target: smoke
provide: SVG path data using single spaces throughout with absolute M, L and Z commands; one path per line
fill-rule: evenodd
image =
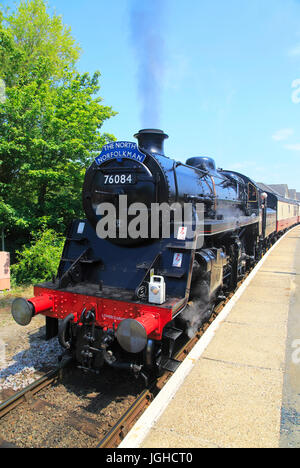
M 160 121 L 162 88 L 164 75 L 164 41 L 163 36 L 164 10 L 165 0 L 131 0 L 130 18 L 131 40 L 136 56 L 138 63 L 138 92 L 141 108 L 141 122 L 143 127 L 159 127 Z
M 199 274 L 196 270 L 194 276 L 193 274 L 190 296 L 191 300 L 185 309 L 180 316 L 180 321 L 184 320 L 185 329 L 185 333 L 191 338 L 194 336 L 204 323 L 208 321 L 212 313 L 212 305 L 209 285 L 209 281 L 207 275 Z
M 206 323 L 209 319 L 211 317 L 212 311 L 211 305 L 202 300 L 199 300 L 195 302 L 190 302 L 186 308 L 181 315 L 181 317 L 185 322 L 186 329 L 185 332 L 189 338 L 193 338 L 204 323 Z
M 245 217 L 245 212 L 241 209 L 239 207 L 225 206 L 223 207 L 218 209 L 216 213 L 217 216 L 223 216 L 224 219 L 232 218 L 236 218 Z

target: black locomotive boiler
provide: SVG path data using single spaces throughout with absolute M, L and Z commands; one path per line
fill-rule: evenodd
M 136 134 L 138 145 L 132 142 L 114 142 L 105 146 L 102 152 L 86 172 L 83 190 L 83 206 L 87 218 L 74 221 L 69 228 L 57 276 L 53 281 L 34 286 L 35 297 L 28 301 L 18 298 L 13 302 L 12 313 L 18 324 L 27 325 L 35 314 L 46 315 L 46 332 L 48 340 L 58 334 L 61 345 L 69 352 L 83 369 L 99 371 L 103 364 L 145 375 L 165 369 L 174 371 L 179 363 L 172 358 L 174 344 L 181 334 L 193 332 L 208 319 L 216 302 L 234 289 L 249 267 L 259 259 L 267 245 L 273 242 L 278 234 L 276 206 L 272 197 L 272 206 L 268 206 L 268 195 L 245 175 L 216 169 L 214 161 L 207 157 L 190 157 L 185 164 L 169 159 L 164 153 L 164 140 L 169 137 L 161 130 L 147 129 Z M 158 216 L 154 227 L 152 223 L 154 210 Z M 134 235 L 130 235 L 129 225 L 134 226 Z M 140 234 L 142 220 L 145 235 Z M 106 235 L 100 230 L 106 226 Z M 184 216 L 186 207 L 189 215 Z M 113 214 L 107 214 L 110 208 Z

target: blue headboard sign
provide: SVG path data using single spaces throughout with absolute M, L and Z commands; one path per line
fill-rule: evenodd
M 113 142 L 108 144 L 104 146 L 101 153 L 94 161 L 99 165 L 110 160 L 115 159 L 119 162 L 121 162 L 123 158 L 127 158 L 132 159 L 142 164 L 147 155 L 140 152 L 138 148 L 136 143 L 123 141 L 119 141 L 117 142 Z

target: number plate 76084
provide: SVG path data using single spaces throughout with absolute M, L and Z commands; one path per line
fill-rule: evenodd
M 104 185 L 124 185 L 133 184 L 136 182 L 135 177 L 135 175 L 126 173 L 128 174 L 114 174 L 108 175 L 110 174 L 105 174 L 103 179 Z

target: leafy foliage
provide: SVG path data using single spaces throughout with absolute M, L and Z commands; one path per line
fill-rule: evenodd
M 45 230 L 44 232 L 35 238 L 34 242 L 28 247 L 23 248 L 21 252 L 17 251 L 17 263 L 11 266 L 11 270 L 13 283 L 17 285 L 38 283 L 44 281 L 51 280 L 54 274 L 56 275 L 64 243 L 63 238 L 58 236 L 53 230 Z
M 115 139 L 112 135 L 100 133 L 103 123 L 116 113 L 110 107 L 104 106 L 98 94 L 100 73 L 96 71 L 91 77 L 88 73 L 80 74 L 75 67 L 80 50 L 71 35 L 70 30 L 63 25 L 61 17 L 49 14 L 46 3 L 42 0 L 22 0 L 14 13 L 0 11 L 0 77 L 6 84 L 6 100 L 0 103 L 0 230 L 4 228 L 9 237 L 13 249 L 31 240 L 31 232 L 37 232 L 47 227 L 62 233 L 71 219 L 82 216 L 81 190 L 86 167 L 90 164 L 93 157 L 100 152 L 103 145 Z
M 81 189 L 85 169 L 104 144 L 113 138 L 108 135 L 102 135 L 96 131 L 112 113 L 111 109 L 100 105 L 101 98 L 92 98 L 97 90 L 98 73 L 91 78 L 87 75 L 72 74 L 64 84 L 54 89 L 48 81 L 39 80 L 38 69 L 36 69 L 37 79 L 22 87 L 6 88 L 7 99 L 0 107 L 0 177 L 0 199 L 3 203 L 3 207 L 0 211 L 0 227 L 13 228 L 23 228 L 33 231 L 45 224 L 61 231 L 71 218 L 81 216 Z
M 8 86 L 16 85 L 25 79 L 27 81 L 34 77 L 34 68 L 42 58 L 47 59 L 47 67 L 44 68 L 44 79 L 60 80 L 64 76 L 66 71 L 74 70 L 75 65 L 80 55 L 80 48 L 76 43 L 71 34 L 71 30 L 63 24 L 61 16 L 53 15 L 49 15 L 47 5 L 44 0 L 21 0 L 15 13 L 11 13 L 9 9 L 0 13 L 0 25 L 2 24 L 0 37 L 3 48 L 0 56 L 2 59 L 0 62 L 0 73 L 6 75 Z

